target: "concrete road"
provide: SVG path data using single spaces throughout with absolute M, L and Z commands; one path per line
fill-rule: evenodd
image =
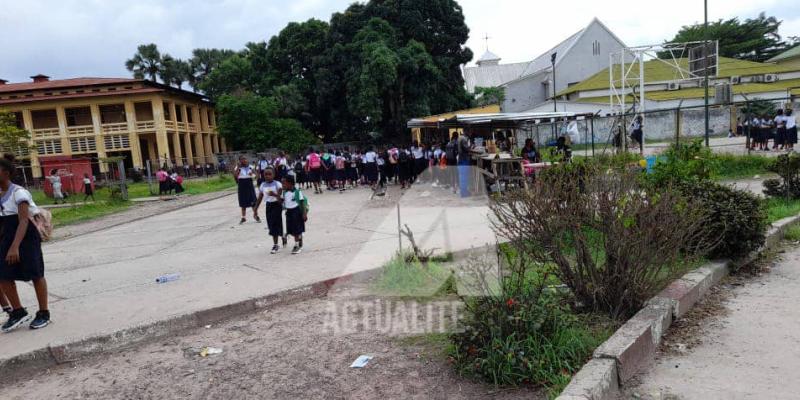
M 397 204 L 401 203 L 401 220 L 410 226 L 422 247 L 453 251 L 494 243 L 494 237 L 487 223 L 486 199 L 461 200 L 445 190 L 420 185 L 400 195 L 398 188 L 392 188 L 386 197 L 373 199 L 371 190 L 359 189 L 340 194 L 336 192 L 310 196 L 311 210 L 303 254 L 292 256 L 287 248 L 277 255 L 270 255 L 271 241 L 267 236 L 265 224 L 248 223 L 240 226 L 235 195 L 77 237 L 44 245 L 46 275 L 51 293 L 53 324 L 40 332 L 21 329 L 1 337 L 0 358 L 12 357 L 54 344 L 60 344 L 201 310 L 238 302 L 351 273 L 378 267 L 398 250 Z M 36 308 L 32 287 L 20 283 L 19 288 L 26 306 L 33 312 Z M 180 280 L 165 284 L 155 284 L 156 276 L 179 273 Z
M 640 386 L 629 389 L 627 399 L 635 393 L 647 399 L 797 399 L 800 392 L 800 310 L 800 249 L 795 248 L 783 256 L 781 261 L 767 274 L 735 289 L 729 301 L 725 303 L 727 314 L 702 321 L 702 343 L 683 355 L 668 355 L 659 359 L 654 367 L 643 377 Z

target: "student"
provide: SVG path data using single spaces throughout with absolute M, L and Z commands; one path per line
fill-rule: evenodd
M 168 181 L 168 174 L 163 168 L 159 168 L 156 174 L 156 177 L 159 183 L 159 195 L 168 194 L 169 190 Z
M 777 149 L 784 150 L 787 146 L 786 124 L 783 110 L 779 109 L 774 119 L 774 125 L 776 130 L 775 135 L 775 139 L 773 149 Z
M 173 172 L 170 176 L 171 181 L 175 191 L 175 194 L 179 194 L 185 191 L 185 190 L 182 185 L 183 183 L 183 178 L 175 171 L 173 171 Z
M 7 154 L 0 160 L 0 217 L 2 232 L 0 236 L 0 288 L 7 298 L 12 310 L 7 321 L 2 326 L 2 332 L 8 332 L 17 328 L 29 320 L 30 316 L 21 303 L 15 281 L 33 282 L 39 309 L 30 325 L 30 329 L 39 329 L 48 325 L 50 321 L 48 302 L 47 284 L 44 275 L 44 264 L 41 246 L 41 237 L 37 229 L 30 221 L 30 217 L 38 210 L 29 191 L 12 183 L 11 179 L 15 173 L 14 156 Z
M 288 176 L 283 179 L 283 192 L 282 190 L 283 205 L 286 210 L 286 230 L 287 234 L 293 236 L 295 241 L 295 245 L 291 253 L 295 255 L 302 253 L 303 243 L 303 235 L 305 231 L 305 223 L 307 219 L 308 206 L 307 199 L 300 189 L 295 187 L 295 183 L 292 177 Z
M 408 149 L 404 148 L 400 148 L 398 151 L 398 173 L 401 186 L 401 189 L 404 189 L 410 186 L 413 180 L 414 174 L 414 162 L 412 158 L 411 153 Z
M 309 148 L 308 152 L 306 169 L 307 168 L 309 180 L 313 183 L 315 193 L 319 194 L 323 193 L 320 186 L 320 182 L 322 174 L 322 163 L 320 155 L 312 148 Z
M 794 145 L 798 143 L 797 124 L 796 118 L 793 114 L 793 110 L 788 108 L 785 112 L 784 117 L 788 149 L 793 151 Z
M 412 145 L 410 150 L 413 157 L 413 160 L 411 180 L 412 182 L 416 182 L 419 177 L 423 172 L 425 168 L 424 152 L 424 148 L 415 141 Z
M 307 178 L 307 175 L 305 170 L 305 166 L 302 155 L 298 154 L 294 161 L 294 165 L 293 166 L 295 179 L 298 186 L 305 188 L 309 187 L 310 183 Z
M 334 162 L 335 172 L 335 180 L 340 193 L 343 193 L 345 190 L 347 178 L 346 171 L 346 160 L 343 154 L 337 151 L 335 154 Z
M 94 197 L 92 185 L 92 180 L 89 175 L 88 173 L 84 173 L 83 183 L 84 185 L 84 193 L 85 195 L 83 200 L 85 203 L 90 196 L 92 200 L 92 201 L 96 201 L 95 197 Z
M 241 209 L 241 217 L 240 224 L 246 223 L 246 212 L 248 208 L 252 208 L 254 220 L 259 223 L 262 221 L 258 215 L 256 205 L 256 196 L 253 184 L 253 178 L 256 175 L 253 168 L 249 164 L 245 156 L 240 156 L 239 161 L 239 166 L 235 169 L 234 174 L 238 182 L 238 198 L 239 206 Z
M 365 174 L 367 182 L 374 191 L 378 180 L 378 175 L 377 154 L 371 145 L 367 150 L 363 157 L 365 165 Z
M 62 185 L 61 178 L 58 174 L 58 169 L 52 169 L 49 176 L 47 176 L 47 180 L 51 183 L 53 194 L 55 204 L 59 204 L 59 201 L 66 203 L 65 197 L 62 191 Z
M 378 169 L 379 177 L 379 181 L 378 185 L 382 190 L 385 186 L 387 181 L 386 172 L 387 168 L 386 167 L 386 160 L 384 156 L 387 153 L 384 151 L 380 151 L 376 153 L 377 155 L 376 162 Z
M 258 163 L 257 164 L 257 174 L 258 178 L 257 181 L 257 185 L 260 185 L 264 180 L 264 172 L 268 167 L 269 169 L 269 162 L 264 154 L 262 154 Z
M 273 239 L 273 246 L 270 254 L 275 254 L 280 250 L 279 239 L 283 237 L 283 246 L 287 245 L 284 235 L 283 219 L 281 201 L 282 184 L 275 179 L 275 172 L 269 168 L 264 171 L 265 180 L 259 187 L 259 195 L 256 207 L 258 209 L 263 200 L 266 204 L 266 218 L 269 234 Z
M 288 173 L 289 165 L 287 158 L 284 151 L 279 151 L 278 156 L 273 163 L 274 175 L 275 179 L 279 181 Z

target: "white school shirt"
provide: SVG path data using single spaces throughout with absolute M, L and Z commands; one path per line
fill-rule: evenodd
M 412 147 L 411 152 L 413 156 L 414 159 L 422 159 L 424 156 L 423 150 L 419 147 Z
M 775 127 L 779 127 L 784 124 L 785 124 L 785 118 L 783 115 L 779 115 L 774 117 L 774 123 Z
M 18 206 L 23 203 L 29 203 L 29 211 L 31 214 L 35 214 L 38 208 L 32 199 L 31 193 L 27 190 L 17 185 L 12 184 L 7 193 L 4 193 L 0 200 L 3 204 L 0 208 L 0 215 L 4 216 L 17 215 L 18 213 Z
M 385 161 L 383 157 L 379 156 L 376 160 L 378 166 L 382 166 L 385 165 Z
M 284 208 L 289 209 L 295 209 L 300 205 L 294 201 L 295 194 L 296 188 L 295 191 L 284 191 L 282 195 L 284 200 Z M 302 201 L 305 199 L 305 195 L 300 191 L 299 200 Z
M 239 170 L 238 179 L 246 179 L 251 178 L 251 174 L 252 170 L 250 166 L 246 166 L 248 167 L 240 167 Z
M 796 117 L 793 115 L 789 115 L 791 116 L 784 116 L 786 123 L 786 129 L 791 129 L 796 127 L 797 126 Z
M 259 169 L 263 171 L 269 167 L 269 161 L 267 160 L 260 160 L 258 164 Z
M 370 151 L 364 154 L 364 162 L 368 163 L 372 163 L 376 162 L 377 156 L 377 155 L 374 151 Z
M 273 180 L 271 183 L 263 182 L 259 187 L 260 192 L 264 194 L 265 202 L 269 203 L 273 203 L 278 201 L 278 193 L 282 186 L 278 181 Z

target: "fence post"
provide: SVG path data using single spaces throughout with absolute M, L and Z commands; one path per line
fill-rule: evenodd
M 397 207 L 397 218 L 398 240 L 398 254 L 402 254 L 402 235 L 401 220 L 400 209 L 400 205 L 398 202 Z
M 149 192 L 152 196 L 154 194 L 152 184 L 151 168 L 151 164 L 150 160 L 146 160 L 146 168 L 148 187 Z
M 128 201 L 128 194 L 126 177 L 123 160 L 117 160 L 117 168 L 119 169 L 120 189 L 123 200 Z

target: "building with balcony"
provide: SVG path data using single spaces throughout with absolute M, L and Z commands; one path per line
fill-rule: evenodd
M 144 168 L 148 159 L 154 169 L 159 165 L 173 166 L 214 164 L 218 161 L 214 154 L 227 151 L 225 141 L 217 133 L 214 106 L 205 96 L 147 80 L 122 78 L 81 78 L 53 80 L 43 75 L 35 75 L 31 82 L 13 83 L 0 79 L 0 109 L 14 113 L 18 127 L 25 129 L 31 133 L 31 147 L 17 150 L 24 165 L 29 166 L 33 178 L 42 177 L 42 161 L 50 157 L 65 157 L 102 159 L 122 155 L 128 168 Z M 99 173 L 105 172 L 106 163 L 95 163 Z

